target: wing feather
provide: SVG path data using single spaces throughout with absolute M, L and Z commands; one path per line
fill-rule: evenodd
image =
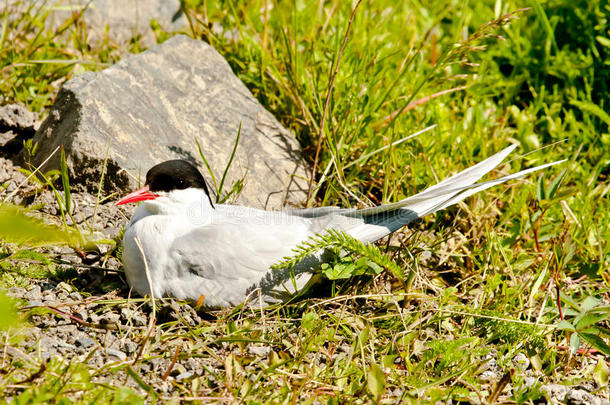
M 264 279 L 269 280 L 269 268 L 281 258 L 292 254 L 292 248 L 309 237 L 309 224 L 303 221 L 289 228 L 284 225 L 264 224 L 216 224 L 200 227 L 176 239 L 169 250 L 170 261 L 175 267 L 174 277 L 168 283 L 172 295 L 182 298 L 205 296 L 204 304 L 211 307 L 234 305 L 241 303 L 251 290 L 259 286 Z M 269 290 L 282 287 L 288 279 L 279 277 Z

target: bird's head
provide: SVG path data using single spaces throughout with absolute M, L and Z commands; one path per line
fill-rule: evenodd
M 146 177 L 145 185 L 139 189 L 130 193 L 115 203 L 115 205 L 120 205 L 142 201 L 153 200 L 179 190 L 194 189 L 203 191 L 207 196 L 212 207 L 213 205 L 206 182 L 197 168 L 192 164 L 184 160 L 169 160 L 154 166 L 147 172 Z

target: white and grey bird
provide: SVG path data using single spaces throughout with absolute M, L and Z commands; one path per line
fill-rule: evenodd
M 213 204 L 205 181 L 196 167 L 186 161 L 174 160 L 158 164 L 147 172 L 145 186 L 118 200 L 117 205 L 141 201 L 126 228 L 123 240 L 123 260 L 127 280 L 131 287 L 140 294 L 158 297 L 170 296 L 182 299 L 199 300 L 204 296 L 203 305 L 210 308 L 232 306 L 242 303 L 250 297 L 261 297 L 267 304 L 284 299 L 303 287 L 324 261 L 329 259 L 328 252 L 319 252 L 302 261 L 293 269 L 269 269 L 272 265 L 293 254 L 292 249 L 313 236 L 330 229 L 340 230 L 365 243 L 372 243 L 418 218 L 445 208 L 487 188 L 561 162 L 553 162 L 490 181 L 477 183 L 481 177 L 500 164 L 514 149 L 513 145 L 481 162 L 413 196 L 397 202 L 360 210 L 329 207 L 274 212 L 240 206 Z

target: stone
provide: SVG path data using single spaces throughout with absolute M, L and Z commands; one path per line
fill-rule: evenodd
M 127 355 L 123 352 L 119 350 L 113 349 L 107 349 L 107 353 L 109 357 L 114 357 L 120 360 L 121 361 L 123 361 L 127 359 Z
M 37 115 L 30 111 L 23 104 L 11 104 L 0 107 L 0 154 L 4 155 L 11 156 L 17 153 L 22 149 L 24 140 L 30 139 L 34 136 L 35 132 L 39 125 Z
M 127 308 L 121 308 L 121 320 L 126 324 L 130 323 L 135 326 L 144 326 L 147 324 L 147 320 L 145 316 L 141 313 L 137 311 Z
M 141 42 L 145 45 L 151 45 L 156 42 L 154 34 L 150 26 L 151 20 L 155 20 L 166 31 L 176 31 L 186 26 L 188 22 L 181 11 L 180 0 L 156 0 L 136 1 L 114 0 L 71 0 L 72 3 L 89 4 L 84 13 L 85 22 L 92 34 L 89 38 L 90 42 L 102 39 L 105 30 L 108 29 L 108 37 L 117 42 L 125 42 L 137 35 L 141 37 Z
M 248 352 L 252 355 L 258 356 L 261 357 L 267 357 L 271 350 L 271 348 L 266 346 L 262 346 L 250 345 L 248 348 Z
M 42 295 L 41 288 L 39 285 L 35 285 L 30 288 L 26 294 L 26 298 L 31 301 L 35 301 L 39 302 L 43 299 Z
M 530 360 L 529 359 L 525 354 L 521 353 L 517 353 L 513 358 L 512 361 L 513 365 L 522 371 L 524 371 L 528 368 L 530 364 Z
M 99 323 L 106 324 L 119 324 L 120 320 L 120 315 L 116 313 L 112 312 L 106 312 L 99 316 Z
M 38 127 L 37 116 L 36 114 L 30 111 L 22 104 L 11 104 L 0 107 L 0 132 L 4 132 L 9 130 L 24 131 L 31 131 L 32 136 Z
M 606 405 L 610 404 L 610 401 L 607 400 L 601 397 L 595 396 L 584 390 L 578 389 L 573 389 L 568 392 L 567 399 L 567 403 L 574 405 Z
M 80 293 L 76 292 L 72 292 L 69 294 L 69 298 L 75 301 L 82 301 L 83 299 L 82 295 Z
M 14 298 L 20 298 L 24 297 L 27 293 L 26 289 L 22 287 L 10 287 L 7 292 L 9 296 L 10 296 Z
M 57 293 L 62 293 L 60 292 L 68 293 L 72 292 L 74 289 L 71 285 L 63 281 L 58 284 L 57 285 L 54 290 Z
M 181 373 L 175 377 L 176 381 L 180 381 L 187 380 L 193 377 L 195 375 L 191 372 L 186 371 Z
M 137 352 L 138 346 L 135 342 L 129 340 L 124 343 L 124 351 L 128 354 L 133 354 Z
M 151 24 L 152 19 L 168 32 L 177 31 L 187 26 L 187 19 L 181 11 L 180 0 L 34 0 L 4 0 L 3 7 L 9 7 L 6 14 L 15 16 L 28 11 L 28 6 L 32 5 L 34 9 L 41 8 L 48 10 L 49 14 L 45 20 L 46 29 L 56 29 L 72 18 L 75 12 L 79 12 L 78 17 L 84 24 L 87 30 L 87 44 L 93 45 L 107 39 L 112 42 L 122 44 L 137 36 L 141 45 L 148 46 L 155 44 L 156 40 Z
M 552 403 L 565 403 L 577 405 L 609 405 L 610 401 L 598 396 L 589 393 L 585 390 L 559 384 L 549 384 L 542 386 L 541 390 L 546 394 L 548 400 Z
M 87 348 L 92 346 L 95 345 L 95 340 L 89 337 L 81 337 L 77 339 L 76 338 L 75 344 L 78 348 L 79 347 Z
M 229 191 L 234 183 L 243 179 L 243 188 L 237 202 L 244 205 L 271 209 L 283 207 L 285 200 L 295 204 L 304 200 L 308 174 L 296 139 L 267 111 L 260 105 L 241 81 L 233 74 L 229 65 L 216 50 L 204 42 L 179 35 L 140 54 L 127 57 L 100 73 L 87 72 L 66 82 L 60 91 L 49 115 L 33 138 L 40 145 L 31 163 L 38 166 L 62 144 L 65 148 L 72 183 L 96 193 L 107 156 L 107 164 L 103 187 L 105 192 L 126 192 L 136 187 L 150 167 L 163 161 L 177 158 L 189 160 L 197 165 L 210 184 L 211 176 L 202 163 L 195 140 L 196 138 L 219 183 L 231 154 L 241 125 L 240 137 L 235 157 L 227 173 L 223 192 Z M 59 153 L 55 154 L 42 168 L 43 172 L 59 168 Z

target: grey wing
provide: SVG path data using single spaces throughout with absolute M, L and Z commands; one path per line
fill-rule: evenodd
M 197 299 L 204 294 L 204 304 L 209 307 L 223 307 L 236 305 L 244 301 L 253 290 L 260 287 L 266 302 L 277 300 L 273 298 L 279 294 L 291 294 L 299 286 L 293 284 L 294 276 L 285 270 L 270 270 L 270 266 L 280 261 L 283 257 L 292 255 L 292 249 L 309 236 L 308 224 L 300 221 L 291 226 L 266 224 L 221 224 L 201 227 L 175 240 L 170 249 L 170 256 L 176 265 L 176 280 L 184 280 L 173 284 L 174 289 L 171 294 L 180 298 Z

